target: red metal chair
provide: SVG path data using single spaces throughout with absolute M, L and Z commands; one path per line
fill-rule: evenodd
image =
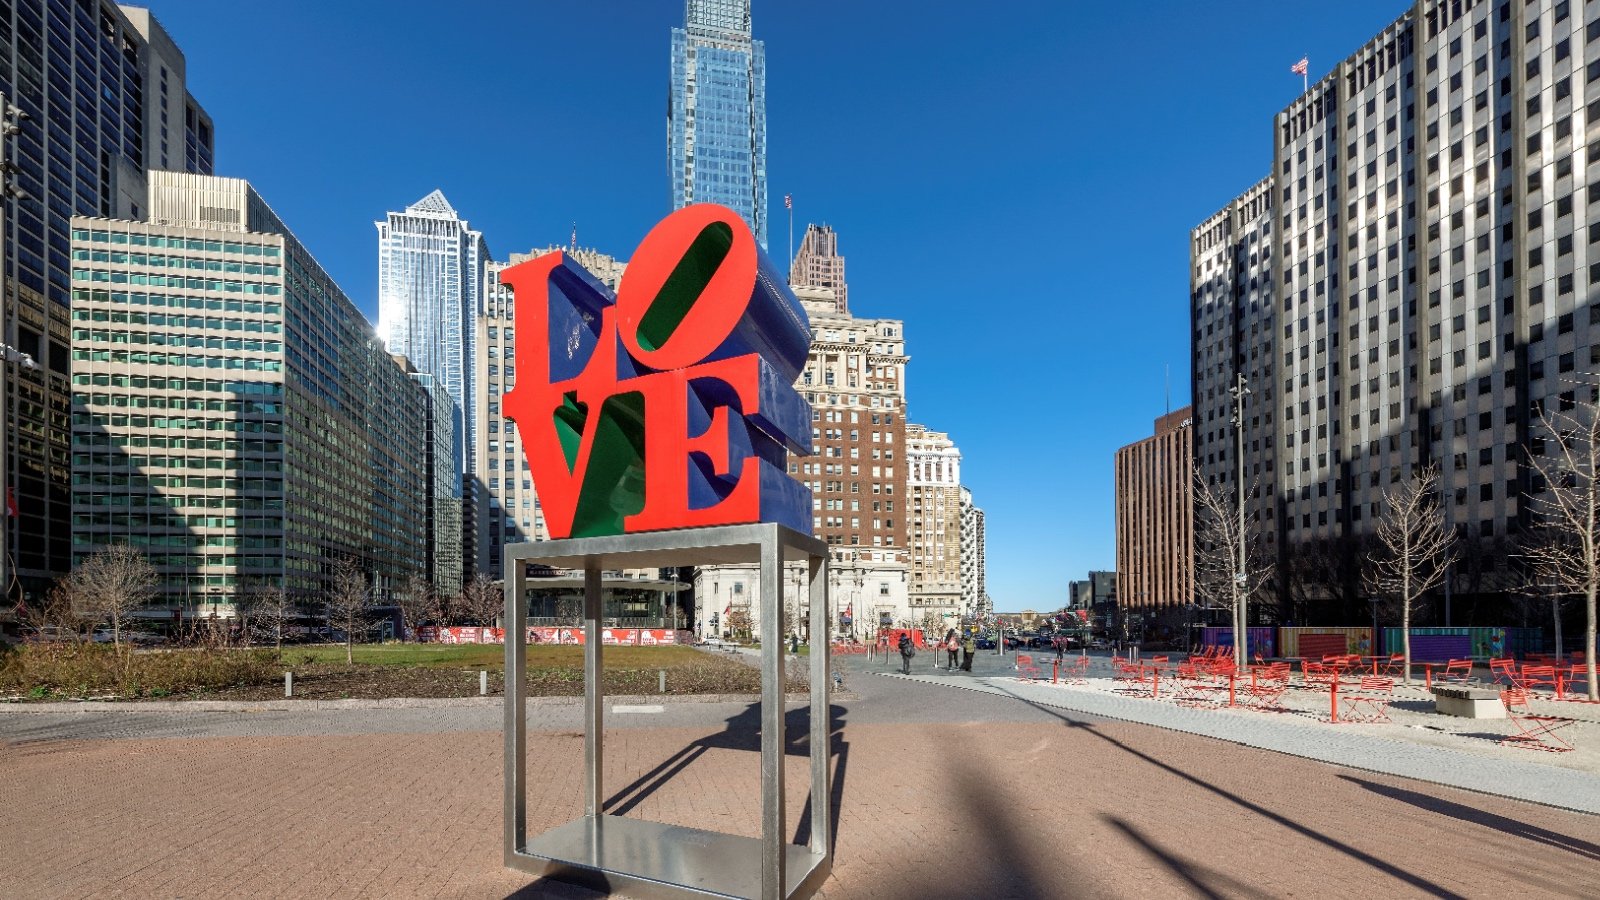
M 1341 717 L 1344 721 L 1374 723 L 1391 721 L 1387 714 L 1387 709 L 1393 698 L 1394 681 L 1390 678 L 1379 676 L 1363 676 L 1355 692 L 1343 695 L 1346 705 Z
M 1289 669 L 1270 666 L 1255 673 L 1249 681 L 1241 685 L 1247 706 L 1258 709 L 1283 712 L 1282 697 L 1288 686 L 1289 678 Z
M 1019 680 L 1023 679 L 1036 680 L 1040 679 L 1042 675 L 1039 667 L 1032 656 L 1020 653 L 1016 658 L 1015 666 Z
M 1498 684 L 1504 678 L 1506 687 L 1517 687 L 1517 667 L 1514 659 L 1508 657 L 1489 660 L 1489 667 L 1491 674 L 1491 682 Z
M 1547 687 L 1553 694 L 1556 690 L 1557 684 L 1556 671 L 1554 665 L 1524 665 L 1519 679 L 1512 687 L 1525 692 L 1541 687 Z
M 1445 672 L 1440 674 L 1435 680 L 1440 682 L 1464 684 L 1472 679 L 1473 660 L 1469 659 L 1449 659 Z
M 1087 684 L 1087 676 L 1092 660 L 1085 656 L 1081 656 L 1073 659 L 1067 670 L 1067 683 Z
M 1501 745 L 1556 752 L 1566 752 L 1575 749 L 1573 745 L 1554 732 L 1572 725 L 1575 720 L 1564 717 L 1532 714 L 1529 699 L 1528 690 L 1512 688 L 1500 694 L 1508 718 L 1519 732 L 1500 740 Z
M 1309 689 L 1321 691 L 1328 689 L 1337 674 L 1335 669 L 1331 669 L 1327 664 L 1307 661 L 1302 661 L 1302 684 Z
M 1396 678 L 1405 676 L 1405 657 L 1403 653 L 1390 654 L 1388 661 L 1380 665 L 1380 674 L 1387 677 Z

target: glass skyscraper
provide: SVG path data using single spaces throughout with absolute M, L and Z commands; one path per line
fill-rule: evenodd
M 475 346 L 478 320 L 482 309 L 485 267 L 490 257 L 482 234 L 471 229 L 437 189 L 402 212 L 390 212 L 385 221 L 375 223 L 379 233 L 379 334 L 391 353 L 405 356 L 418 371 L 435 376 L 458 409 L 458 434 L 464 435 L 458 464 L 462 473 L 473 473 Z
M 768 245 L 764 44 L 751 38 L 751 0 L 686 0 L 685 28 L 673 28 L 670 100 L 668 112 L 669 167 L 674 210 L 698 201 L 717 203 L 737 211 L 747 220 L 763 248 Z

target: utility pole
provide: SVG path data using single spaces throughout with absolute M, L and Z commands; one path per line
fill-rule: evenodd
M 0 93 L 0 600 L 9 600 L 13 583 L 16 579 L 11 552 L 10 511 L 14 496 L 9 445 L 16 432 L 10 404 L 9 367 L 13 362 L 27 368 L 35 368 L 36 364 L 30 356 L 15 347 L 10 318 L 10 286 L 6 279 L 7 267 L 12 256 L 5 232 L 7 202 L 26 195 L 11 182 L 16 169 L 9 159 L 11 140 L 20 130 L 20 121 L 29 117 Z
M 1236 494 L 1238 506 L 1238 560 L 1234 583 L 1235 604 L 1234 615 L 1234 640 L 1236 664 L 1241 670 L 1248 662 L 1246 590 L 1248 586 L 1247 567 L 1247 545 L 1245 521 L 1244 407 L 1244 397 L 1250 393 L 1245 376 L 1241 372 L 1236 375 L 1236 384 L 1230 391 L 1234 398 L 1235 408 L 1233 423 L 1235 428 L 1237 468 Z

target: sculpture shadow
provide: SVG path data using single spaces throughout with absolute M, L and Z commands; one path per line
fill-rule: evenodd
M 997 684 L 1004 695 L 1018 700 L 1059 719 L 1068 727 L 1080 730 L 1174 777 L 1212 794 L 1288 831 L 1321 844 L 1347 857 L 1353 862 L 1365 865 L 1431 896 L 1465 899 L 1461 895 L 1416 873 L 1384 860 L 1305 823 L 1273 811 L 1224 788 L 1204 780 L 1178 766 L 1166 762 L 1137 749 L 1098 728 L 1094 723 L 1075 721 L 1060 710 L 1019 695 Z
M 759 754 L 761 748 L 760 721 L 761 703 L 755 702 L 728 718 L 722 731 L 693 741 L 606 799 L 602 807 L 606 815 L 625 816 L 711 750 L 729 750 Z M 829 797 L 830 854 L 837 846 L 841 804 L 848 771 L 849 745 L 843 732 L 847 708 L 838 704 L 830 704 L 829 755 L 833 770 Z M 786 756 L 808 757 L 810 752 L 810 709 L 809 705 L 785 711 L 783 749 Z M 566 897 L 575 900 L 603 895 L 553 879 L 542 877 L 508 896 L 514 898 Z M 799 782 L 807 795 L 791 843 L 799 844 L 809 839 L 814 808 L 808 782 L 789 779 L 786 783 L 786 794 Z
M 1600 864 L 1600 845 L 1592 842 L 1449 800 L 1396 786 L 1384 784 L 1353 776 L 1340 774 L 1339 779 L 1376 794 L 1434 813 L 1477 825 L 1508 835 L 1569 852 Z

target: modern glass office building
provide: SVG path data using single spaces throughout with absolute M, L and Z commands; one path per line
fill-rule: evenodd
M 0 440 L 6 442 L 4 481 L 14 489 L 18 514 L 2 531 L 21 586 L 18 594 L 10 565 L 0 566 L 12 603 L 22 595 L 38 600 L 51 579 L 66 571 L 71 562 L 69 456 L 69 309 L 72 290 L 69 228 L 72 215 L 138 219 L 147 211 L 145 180 L 148 169 L 212 172 L 214 137 L 211 118 L 187 90 L 185 56 L 148 10 L 113 3 L 16 0 L 0 4 L 0 94 L 26 114 L 5 155 L 15 169 L 9 181 L 25 195 L 5 202 L 0 262 L 5 267 L 0 296 L 0 344 L 12 345 L 39 362 L 35 369 L 0 362 Z M 0 625 L 9 617 L 9 603 L 0 603 Z
M 335 559 L 352 558 L 365 571 L 380 604 L 402 578 L 425 575 L 429 392 L 385 351 L 366 319 L 247 183 L 241 180 L 154 171 L 150 176 L 150 222 L 78 217 L 72 218 L 72 495 L 74 556 L 79 560 L 108 545 L 125 541 L 147 554 L 163 580 L 155 607 L 164 617 L 227 616 L 238 590 L 253 584 L 281 584 L 297 600 L 314 601 L 326 593 Z
M 483 302 L 484 270 L 490 256 L 483 235 L 470 227 L 437 189 L 402 212 L 390 212 L 385 221 L 375 223 L 379 233 L 379 334 L 392 353 L 405 356 L 419 372 L 436 376 L 464 417 L 460 433 L 466 436 L 460 459 L 462 472 L 472 472 L 472 455 L 475 339 Z
M 727 206 L 743 215 L 763 247 L 768 246 L 767 209 L 765 69 L 763 42 L 751 38 L 751 0 L 686 0 L 685 28 L 673 28 L 668 127 L 669 170 L 674 210 L 693 203 L 710 202 Z

